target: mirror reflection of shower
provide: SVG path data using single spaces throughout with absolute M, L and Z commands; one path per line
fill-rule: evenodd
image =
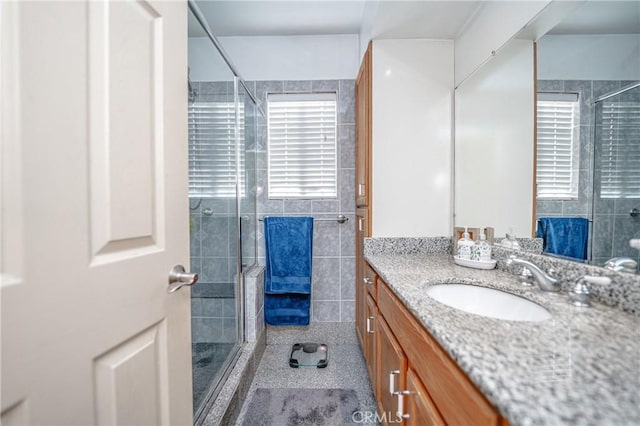
M 624 266 L 626 272 L 635 272 L 640 261 L 640 254 L 629 243 L 629 239 L 640 238 L 640 216 L 634 213 L 640 208 L 640 81 L 624 86 L 617 90 L 599 97 L 594 102 L 594 179 L 593 232 L 592 245 L 596 264 L 613 265 L 611 269 Z
M 198 93 L 198 92 L 193 86 L 190 75 L 191 73 L 191 69 L 192 68 L 188 67 L 188 101 L 189 103 L 193 103 L 197 99 Z

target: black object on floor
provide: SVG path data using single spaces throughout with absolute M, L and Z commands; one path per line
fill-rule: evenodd
M 310 343 L 295 343 L 292 347 L 289 359 L 289 365 L 293 368 L 325 368 L 328 364 L 328 348 L 326 344 Z
M 270 389 L 258 388 L 252 398 L 243 421 L 243 426 L 299 426 L 322 425 L 352 425 L 361 424 L 360 406 L 355 389 L 305 389 L 277 388 Z

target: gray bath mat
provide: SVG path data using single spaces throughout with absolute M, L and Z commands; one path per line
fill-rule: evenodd
M 351 389 L 298 389 L 280 388 L 270 389 L 258 388 L 252 398 L 244 419 L 243 426 L 306 426 L 317 425 L 332 426 L 361 424 L 356 422 L 359 418 L 358 413 L 360 406 L 355 390 Z

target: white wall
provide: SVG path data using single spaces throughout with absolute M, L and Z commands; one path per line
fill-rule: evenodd
M 550 35 L 542 37 L 538 42 L 538 79 L 583 80 L 640 80 L 640 34 L 630 35 Z
M 373 85 L 372 196 L 372 234 L 377 237 L 391 236 L 396 237 L 446 236 L 452 234 L 451 208 L 453 66 L 453 42 L 429 40 L 373 40 Z
M 533 41 L 512 40 L 500 53 L 456 89 L 455 100 L 456 117 L 455 146 L 455 226 L 493 226 L 497 236 L 503 236 L 512 227 L 517 236 L 531 236 L 533 205 L 534 104 Z
M 523 28 L 551 2 L 549 1 L 491 1 L 483 3 L 482 7 L 457 39 L 455 45 L 455 84 L 458 85 L 474 71 L 492 56 L 492 52 L 500 48 Z
M 245 80 L 302 80 L 325 79 L 355 79 L 359 68 L 359 35 L 329 35 L 323 36 L 232 37 L 219 37 L 219 40 L 240 73 Z M 189 63 L 191 70 L 191 80 L 196 81 L 208 81 L 220 79 L 228 79 L 230 74 L 223 66 L 221 61 L 208 38 L 189 38 Z

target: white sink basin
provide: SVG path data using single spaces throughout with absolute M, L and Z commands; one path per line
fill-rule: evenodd
M 427 288 L 426 293 L 432 298 L 451 307 L 467 312 L 491 318 L 514 321 L 537 322 L 551 318 L 550 312 L 541 306 L 524 298 L 502 291 L 473 285 L 461 284 L 437 284 Z

